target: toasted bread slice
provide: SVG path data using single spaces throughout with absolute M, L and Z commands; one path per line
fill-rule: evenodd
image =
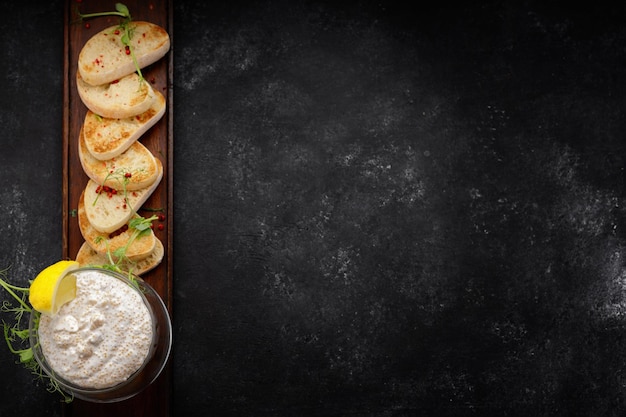
M 91 111 L 87 111 L 83 126 L 83 135 L 86 146 L 92 156 L 99 160 L 107 160 L 115 157 L 121 154 L 162 118 L 165 113 L 166 105 L 165 97 L 159 92 L 155 90 L 156 98 L 152 105 L 147 111 L 136 116 L 120 119 L 116 119 L 104 118 L 96 114 Z
M 89 221 L 85 210 L 84 201 L 84 189 L 79 199 L 77 211 L 78 222 L 80 231 L 84 239 L 95 252 L 104 255 L 109 251 L 113 253 L 119 249 L 127 246 L 125 256 L 132 261 L 138 261 L 147 258 L 154 250 L 156 246 L 156 238 L 152 230 L 148 229 L 146 233 L 142 234 L 131 241 L 135 229 L 129 227 L 121 229 L 113 233 L 103 233 L 96 230 Z
M 84 201 L 86 214 L 88 219 L 91 224 L 97 231 L 105 233 L 111 233 L 119 229 L 126 224 L 152 194 L 159 184 L 163 175 L 163 167 L 160 161 L 156 159 L 158 167 L 158 175 L 156 180 L 149 186 L 145 188 L 137 190 L 114 192 L 108 192 L 90 178 L 84 191 Z
M 151 107 L 157 96 L 154 90 L 147 81 L 140 79 L 138 74 L 134 73 L 125 76 L 116 81 L 110 83 L 94 86 L 83 81 L 78 71 L 76 75 L 77 89 L 80 99 L 86 107 L 94 113 L 100 116 L 109 118 L 120 119 L 136 116 L 145 112 Z
M 84 170 L 88 177 L 99 185 L 105 185 L 120 191 L 124 189 L 129 190 L 138 190 L 148 187 L 157 179 L 159 172 L 157 160 L 151 152 L 140 142 L 136 141 L 125 151 L 117 157 L 104 161 L 98 160 L 91 155 L 86 146 L 82 128 L 79 134 L 79 144 L 78 149 L 79 159 Z
M 118 267 L 124 272 L 136 275 L 142 275 L 153 269 L 161 263 L 164 256 L 164 246 L 160 240 L 156 237 L 156 245 L 154 251 L 146 258 L 136 261 L 131 261 L 126 259 L 122 260 L 118 263 Z M 109 258 L 104 254 L 94 251 L 88 243 L 84 242 L 81 246 L 76 256 L 76 260 L 81 267 L 109 265 L 111 263 Z M 114 258 L 113 262 L 118 262 Z
M 78 69 L 84 81 L 91 85 L 101 85 L 121 78 L 136 71 L 136 67 L 131 55 L 127 52 L 121 39 L 125 34 L 124 28 L 117 25 L 106 28 L 88 39 L 78 55 Z M 139 67 L 143 68 L 157 61 L 167 53 L 170 47 L 170 39 L 168 33 L 161 27 L 153 23 L 142 21 L 135 21 L 130 23 L 131 36 L 130 44 Z

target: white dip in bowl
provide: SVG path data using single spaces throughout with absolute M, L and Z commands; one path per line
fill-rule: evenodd
M 153 329 L 152 316 L 140 294 L 139 290 L 103 271 L 93 270 L 80 270 L 75 272 L 77 289 L 76 298 L 62 306 L 55 316 L 41 315 L 38 330 L 39 342 L 46 361 L 58 376 L 80 387 L 91 389 L 101 389 L 111 387 L 125 381 L 144 364 L 153 342 Z

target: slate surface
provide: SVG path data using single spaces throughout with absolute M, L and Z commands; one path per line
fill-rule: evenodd
M 626 12 L 623 5 L 493 1 L 476 4 L 419 7 L 413 13 L 393 2 L 218 2 L 176 1 L 174 32 L 175 184 L 174 415 L 255 416 L 571 415 L 592 416 L 620 415 L 624 412 L 626 303 L 624 181 Z M 21 284 L 60 255 L 62 2 L 54 1 L 43 7 L 10 5 L 0 24 L 5 92 L 1 97 L 0 203 L 3 214 L 0 265 L 12 265 L 9 275 Z M 0 415 L 60 415 L 57 399 L 32 381 L 4 349 L 0 349 L 3 376 Z

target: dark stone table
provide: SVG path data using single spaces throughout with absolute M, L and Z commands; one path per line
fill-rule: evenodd
M 626 412 L 626 224 L 624 174 L 626 115 L 626 10 L 624 5 L 500 1 L 408 8 L 399 2 L 205 2 L 176 0 L 174 10 L 175 272 L 173 382 L 173 416 L 612 416 Z M 9 278 L 24 285 L 43 267 L 58 260 L 61 253 L 62 1 L 56 0 L 45 5 L 8 3 L 0 23 L 3 91 L 0 97 L 0 207 L 2 211 L 0 268 L 9 267 Z M 58 397 L 47 392 L 1 348 L 0 416 L 60 416 Z

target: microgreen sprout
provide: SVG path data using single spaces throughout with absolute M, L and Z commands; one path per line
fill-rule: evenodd
M 125 48 L 131 56 L 141 83 L 144 79 L 134 52 L 134 49 L 131 44 L 134 28 L 131 23 L 132 19 L 130 12 L 127 6 L 122 3 L 115 3 L 115 11 L 101 12 L 82 14 L 77 10 L 77 14 L 81 22 L 86 19 L 105 16 L 118 16 L 122 18 L 119 24 L 118 29 L 123 33 L 120 39 Z
M 133 242 L 140 237 L 150 232 L 153 221 L 158 219 L 157 214 L 147 218 L 137 215 L 128 222 L 128 229 L 131 230 L 131 234 L 125 245 L 118 248 L 113 251 L 109 248 L 108 241 L 102 235 L 95 239 L 97 244 L 104 240 L 106 248 L 106 254 L 109 264 L 100 265 L 100 267 L 122 273 L 127 272 L 129 280 L 135 285 L 138 285 L 133 274 L 133 267 L 134 262 L 127 257 L 126 253 Z
M 125 245 L 115 250 L 112 255 L 118 259 L 122 259 L 126 257 L 126 253 L 131 244 L 138 238 L 144 235 L 149 232 L 152 221 L 156 220 L 159 216 L 153 215 L 152 217 L 146 218 L 139 216 L 133 218 L 128 222 L 128 226 L 132 231 L 132 233 Z
M 118 169 L 109 172 L 105 177 L 103 183 L 98 188 L 98 195 L 91 205 L 95 206 L 101 194 L 106 191 L 105 188 L 105 183 L 113 181 L 117 182 L 118 186 L 115 190 L 119 190 L 121 189 L 124 200 L 125 203 L 129 205 L 131 211 L 135 211 L 131 205 L 130 207 L 130 202 L 128 199 L 128 194 L 127 185 L 131 180 L 132 176 L 138 173 L 143 171 L 143 169 L 132 172 L 126 171 L 122 169 Z
M 62 390 L 58 382 L 53 378 L 44 373 L 34 356 L 33 350 L 34 346 L 24 347 L 29 341 L 32 331 L 28 324 L 24 322 L 26 318 L 24 317 L 25 313 L 32 315 L 35 324 L 34 329 L 38 327 L 40 314 L 25 302 L 30 288 L 24 288 L 10 284 L 6 281 L 8 269 L 0 270 L 0 286 L 18 303 L 17 307 L 13 306 L 9 301 L 4 301 L 0 306 L 0 312 L 7 313 L 12 313 L 14 316 L 14 323 L 12 326 L 3 320 L 2 323 L 4 338 L 10 352 L 18 356 L 20 362 L 24 367 L 32 372 L 38 379 L 47 380 L 47 390 L 50 392 L 57 392 L 61 394 L 64 402 L 68 403 L 73 400 L 73 395 L 67 393 Z
M 131 16 L 128 7 L 121 3 L 115 3 L 115 11 L 101 12 L 82 14 L 78 12 L 79 17 L 81 21 L 88 18 L 98 17 L 105 16 L 119 16 L 129 21 L 131 20 Z

